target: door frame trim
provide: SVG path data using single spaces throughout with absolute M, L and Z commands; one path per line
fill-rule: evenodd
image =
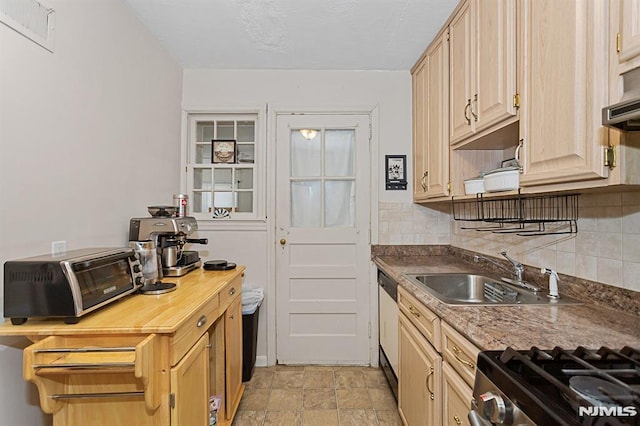
M 266 150 L 267 184 L 266 200 L 267 222 L 267 278 L 266 291 L 267 295 L 274 295 L 265 299 L 267 310 L 266 320 L 267 340 L 267 357 L 266 364 L 270 366 L 275 364 L 277 360 L 276 353 L 276 267 L 276 199 L 275 195 L 276 179 L 276 122 L 279 115 L 301 114 L 356 115 L 369 115 L 371 127 L 370 142 L 370 174 L 369 178 L 370 192 L 370 216 L 369 220 L 370 244 L 377 243 L 378 237 L 377 225 L 378 221 L 378 181 L 380 167 L 378 159 L 379 145 L 378 133 L 379 119 L 379 109 L 377 105 L 372 106 L 348 107 L 341 106 L 325 107 L 293 106 L 287 105 L 267 104 L 267 145 L 275 148 Z M 369 357 L 371 366 L 378 366 L 378 328 L 373 324 L 377 324 L 377 283 L 375 279 L 369 283 L 369 317 L 371 324 L 371 337 L 369 341 Z M 374 264 L 370 262 L 370 270 Z M 369 276 L 375 276 L 373 272 Z

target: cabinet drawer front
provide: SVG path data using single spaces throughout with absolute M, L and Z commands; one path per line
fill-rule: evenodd
M 206 305 L 202 307 L 193 314 L 179 327 L 174 336 L 171 347 L 171 366 L 175 365 L 210 327 L 211 327 L 218 317 L 220 312 L 218 294 L 208 301 Z
M 219 304 L 221 312 L 225 311 L 234 298 L 239 297 L 241 293 L 242 283 L 242 278 L 243 277 L 239 276 L 227 284 L 220 290 L 219 294 L 220 302 Z
M 440 331 L 440 319 L 417 299 L 402 288 L 398 286 L 398 308 L 402 311 L 433 346 L 436 350 L 440 351 L 441 342 Z
M 476 364 L 478 354 L 480 350 L 452 327 L 448 324 L 442 321 L 442 350 L 443 358 L 459 373 L 462 378 L 469 386 L 473 386 L 477 368 Z

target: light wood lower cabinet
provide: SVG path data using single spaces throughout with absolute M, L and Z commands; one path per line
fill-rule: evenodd
M 242 350 L 242 311 L 241 298 L 237 297 L 230 305 L 225 314 L 225 342 L 226 356 L 225 354 L 226 394 L 228 396 L 226 400 L 226 419 L 231 420 L 239 405 L 242 394 L 242 361 L 243 357 Z
M 459 426 L 469 424 L 467 416 L 471 406 L 472 391 L 476 370 L 477 356 L 480 350 L 466 338 L 432 312 L 415 297 L 399 286 L 398 290 L 399 322 L 399 392 L 398 405 L 401 418 L 404 424 L 409 426 L 424 425 L 432 426 L 443 425 Z
M 440 425 L 442 410 L 442 396 L 440 392 L 442 375 L 442 359 L 438 353 L 402 312 L 399 316 L 399 413 L 404 423 L 411 426 L 426 425 Z
M 209 420 L 209 390 L 207 378 L 209 374 L 208 335 L 201 337 L 182 360 L 171 371 L 171 396 L 170 400 L 171 410 L 171 425 L 207 425 Z
M 467 416 L 471 408 L 472 388 L 464 381 L 460 377 L 447 361 L 443 361 L 443 366 L 443 421 L 443 425 L 455 426 L 466 425 L 470 424 Z

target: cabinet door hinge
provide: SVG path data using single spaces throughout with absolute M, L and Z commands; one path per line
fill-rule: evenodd
M 620 53 L 621 49 L 621 33 L 618 32 L 616 35 L 616 52 L 619 53 Z
M 616 167 L 616 158 L 615 147 L 613 146 L 609 146 L 605 148 L 604 149 L 604 165 L 608 167 L 609 167 L 610 171 Z
M 370 339 L 372 334 L 371 327 L 371 322 L 369 322 L 368 325 L 368 336 Z
M 448 182 L 447 185 L 447 191 L 450 195 L 451 192 L 451 188 L 452 186 L 451 182 Z
M 174 409 L 175 407 L 175 395 L 174 393 L 170 393 L 169 398 L 169 404 L 171 409 Z
M 520 97 L 519 93 L 515 93 L 513 97 L 513 107 L 515 108 L 519 108 L 520 106 Z

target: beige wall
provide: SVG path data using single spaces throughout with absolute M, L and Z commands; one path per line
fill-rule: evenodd
M 0 262 L 51 252 L 51 241 L 66 240 L 68 249 L 105 246 L 126 246 L 128 238 L 128 225 L 130 217 L 146 215 L 146 205 L 172 202 L 172 194 L 179 191 L 181 68 L 132 14 L 121 0 L 48 0 L 45 4 L 56 11 L 55 52 L 49 52 L 0 23 L 0 236 Z M 3 425 L 33 425 L 48 424 L 51 418 L 42 414 L 34 387 L 22 379 L 22 347 L 28 342 L 18 339 L 0 338 L 0 409 Z
M 187 69 L 184 73 L 183 106 L 185 110 L 239 110 L 246 108 L 268 109 L 267 120 L 271 119 L 271 111 L 277 110 L 296 111 L 365 111 L 376 110 L 373 149 L 378 149 L 379 155 L 372 165 L 373 187 L 381 201 L 392 203 L 402 203 L 409 191 L 384 191 L 384 174 L 377 171 L 384 169 L 384 154 L 406 154 L 411 169 L 411 77 L 409 71 L 319 71 L 297 70 L 235 70 Z M 202 256 L 210 259 L 221 258 L 246 265 L 245 284 L 265 288 L 265 302 L 261 305 L 258 326 L 257 365 L 266 365 L 268 353 L 274 354 L 274 342 L 268 342 L 268 326 L 274 317 L 275 303 L 272 291 L 275 287 L 272 268 L 269 264 L 267 254 L 273 247 L 274 240 L 269 234 L 269 229 L 273 229 L 275 189 L 265 185 L 268 218 L 246 227 L 237 224 L 209 229 L 207 224 L 203 224 L 199 232 L 200 236 L 209 238 L 209 246 L 199 248 Z M 274 140 L 267 140 L 267 183 L 275 174 Z M 275 126 L 275 122 L 268 121 L 264 126 Z

